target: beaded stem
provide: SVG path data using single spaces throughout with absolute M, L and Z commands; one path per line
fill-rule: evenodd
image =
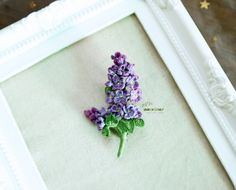
M 127 137 L 127 133 L 126 133 L 122 134 L 122 136 L 120 138 L 120 143 L 117 155 L 118 158 L 121 156 L 124 150 L 125 144 Z

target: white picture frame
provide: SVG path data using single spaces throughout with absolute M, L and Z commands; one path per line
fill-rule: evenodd
M 213 148 L 233 183 L 236 187 L 236 94 L 235 90 L 202 36 L 189 15 L 180 0 L 101 0 L 81 6 L 77 0 L 61 0 L 53 3 L 47 7 L 37 12 L 31 14 L 24 19 L 0 31 L 0 83 L 35 64 L 47 57 L 77 41 L 129 15 L 135 14 L 143 26 L 147 34 L 167 66 L 173 77 Z M 47 189 L 28 150 L 5 98 L 2 92 L 0 91 L 0 182 L 0 189 L 40 190 Z

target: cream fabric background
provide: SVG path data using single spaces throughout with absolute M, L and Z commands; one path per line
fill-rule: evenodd
M 232 185 L 220 163 L 171 76 L 135 16 L 131 16 L 55 54 L 29 69 L 1 84 L 2 89 L 8 100 L 23 136 L 49 190 L 144 190 L 174 190 L 224 190 L 233 189 Z M 83 110 L 92 106 L 100 107 L 105 105 L 104 83 L 106 79 L 107 67 L 111 65 L 110 55 L 117 50 L 127 54 L 130 61 L 136 64 L 136 70 L 139 75 L 143 91 L 143 103 L 147 101 L 152 102 L 154 107 L 164 107 L 164 112 L 143 113 L 146 124 L 145 129 L 137 129 L 133 135 L 129 136 L 123 157 L 117 160 L 116 156 L 119 140 L 116 136 L 105 139 L 83 115 Z

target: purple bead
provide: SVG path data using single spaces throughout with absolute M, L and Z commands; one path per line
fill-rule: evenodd
M 102 116 L 102 117 L 106 115 L 107 112 L 105 108 L 103 106 L 100 111 L 100 116 Z
M 116 92 L 115 90 L 114 103 L 117 104 L 126 104 L 127 100 L 126 102 L 126 97 L 124 96 L 124 92 L 121 90 L 117 90 Z
M 133 105 L 127 105 L 129 106 L 124 106 L 123 108 L 124 114 L 124 118 L 127 119 L 135 118 L 135 117 L 137 114 L 137 110 L 135 106 Z
M 113 84 L 116 84 L 120 82 L 121 81 L 119 76 L 115 74 L 112 76 L 112 80 Z
M 113 84 L 111 81 L 107 81 L 105 84 L 105 86 L 111 87 Z
M 123 117 L 123 114 L 122 105 L 118 104 L 112 104 L 114 105 L 110 105 L 108 108 L 108 112 L 114 114 L 114 115 L 119 117 Z
M 125 82 L 121 80 L 119 81 L 111 87 L 113 88 L 111 89 L 116 90 L 122 90 L 125 86 Z
M 87 118 L 90 116 L 91 112 L 90 110 L 85 110 L 84 113 Z
M 108 74 L 113 74 L 117 72 L 118 68 L 118 66 L 116 65 L 112 65 L 112 66 L 108 68 Z
M 104 120 L 104 118 L 102 117 L 97 118 L 95 121 L 96 126 L 97 124 L 98 130 L 102 130 L 105 125 Z
M 122 55 L 121 54 L 120 52 L 116 52 L 115 55 L 116 58 L 118 58 Z
M 114 99 L 115 93 L 112 91 L 110 91 L 106 93 L 107 97 L 106 96 L 106 101 L 109 105 L 110 104 L 113 102 L 113 97 Z
M 123 64 L 119 66 L 117 70 L 117 74 L 121 76 L 124 74 L 124 71 L 126 67 L 126 64 Z
M 126 76 L 133 75 L 134 73 L 134 64 L 127 63 L 126 66 L 123 71 L 123 75 Z
M 139 88 L 139 84 L 136 80 L 133 85 L 134 90 L 135 89 L 138 89 Z
M 126 56 L 121 54 L 120 52 L 116 52 L 114 56 L 111 56 L 112 60 L 113 60 L 114 64 L 119 66 L 125 63 L 126 61 Z
M 141 89 L 134 89 L 136 90 L 132 90 L 130 94 L 130 101 L 135 102 L 135 103 L 139 101 L 140 101 L 141 97 Z

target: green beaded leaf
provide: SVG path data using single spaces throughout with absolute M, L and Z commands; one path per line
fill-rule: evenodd
M 106 116 L 105 121 L 105 126 L 102 131 L 102 134 L 107 137 L 111 136 L 111 128 L 112 128 L 117 132 L 119 136 L 122 136 L 122 134 L 129 134 L 133 133 L 134 129 L 134 127 L 142 127 L 144 126 L 144 122 L 143 119 L 120 119 L 115 116 L 116 115 L 110 114 Z
M 110 115 L 106 116 L 105 121 L 106 126 L 109 128 L 113 128 L 117 126 L 119 122 L 119 119 L 115 116 L 112 114 L 108 114 Z
M 105 91 L 106 93 L 110 91 L 112 91 L 112 87 L 105 87 Z
M 135 123 L 134 119 L 131 119 L 129 122 L 130 125 L 128 126 L 130 127 L 129 130 L 130 133 L 133 133 L 135 125 Z
M 144 120 L 142 119 L 134 119 L 134 122 L 135 126 L 140 127 L 144 127 Z
M 111 132 L 109 128 L 105 126 L 102 130 L 102 135 L 107 136 L 105 137 L 110 137 L 111 136 Z
M 119 122 L 118 126 L 117 126 L 121 132 L 122 133 L 129 133 L 130 129 L 129 125 L 129 121 L 127 120 L 121 119 Z

